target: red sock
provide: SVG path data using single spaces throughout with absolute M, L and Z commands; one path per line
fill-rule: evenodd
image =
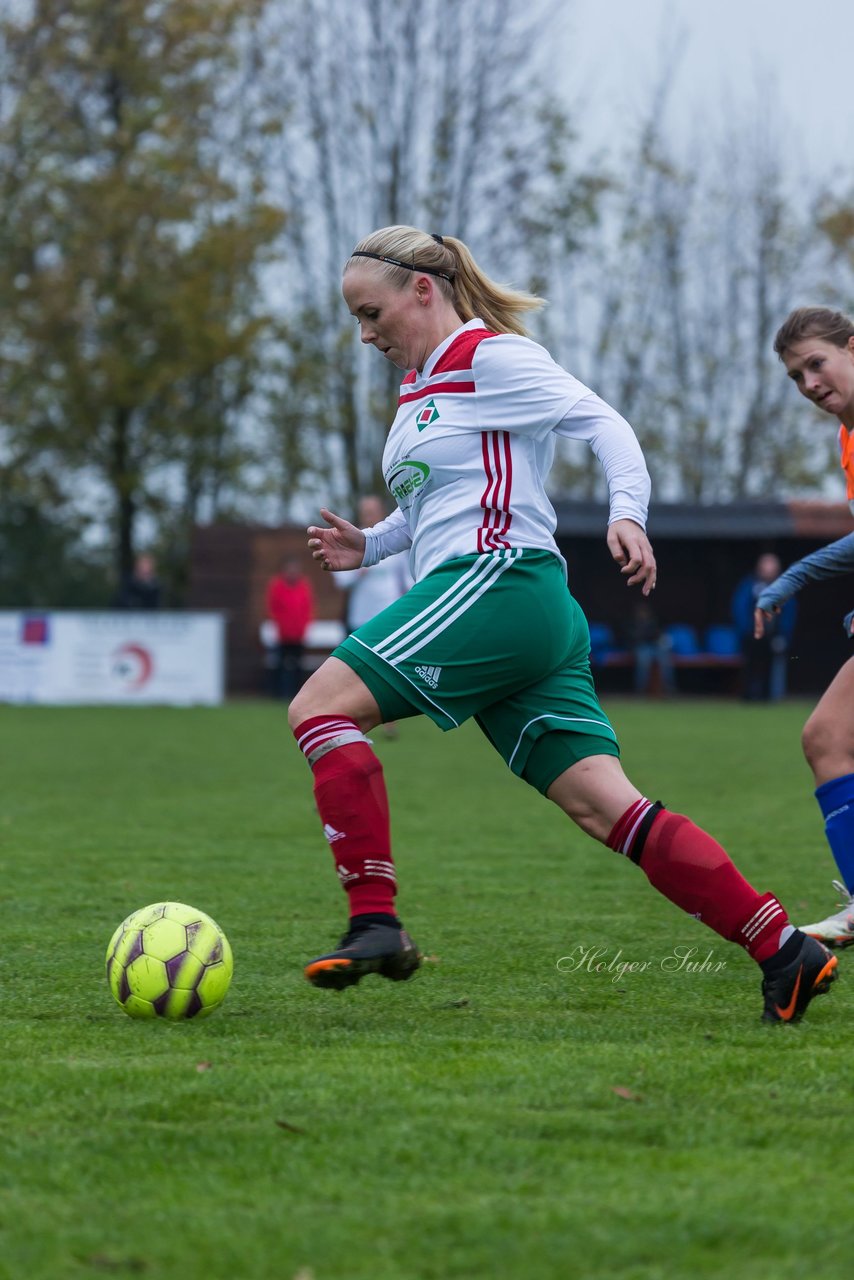
M 709 835 L 684 816 L 669 812 L 643 798 L 630 807 L 615 824 L 606 842 L 608 846 L 626 854 L 639 864 L 653 886 L 675 904 L 707 925 L 726 939 L 741 944 L 758 963 L 766 960 L 779 949 L 781 932 L 790 924 L 785 911 L 773 894 L 761 895 L 744 879 L 722 847 Z
M 341 883 L 349 898 L 351 916 L 367 913 L 395 914 L 396 875 L 390 848 L 390 820 L 382 766 L 355 722 L 346 716 L 311 717 L 295 729 L 295 737 L 313 770 L 315 800 Z

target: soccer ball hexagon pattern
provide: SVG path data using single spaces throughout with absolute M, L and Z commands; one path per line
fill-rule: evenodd
M 233 971 L 233 957 L 227 938 L 217 924 L 205 913 L 183 903 L 165 902 L 150 905 L 131 914 L 117 928 L 107 948 L 106 973 L 110 990 L 120 1006 L 129 1016 L 137 1018 L 165 1018 L 171 1022 L 209 1015 L 222 1003 L 230 985 Z

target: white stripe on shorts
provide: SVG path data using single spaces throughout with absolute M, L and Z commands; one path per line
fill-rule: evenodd
M 396 667 L 421 649 L 445 630 L 474 604 L 494 583 L 497 579 L 521 557 L 523 549 L 515 549 L 505 556 L 488 555 L 483 557 L 441 596 L 395 632 L 377 645 L 373 651 L 391 665 Z
M 569 717 L 551 713 L 546 713 L 527 722 L 520 732 L 516 745 L 507 763 L 512 772 L 513 761 L 521 746 L 527 730 L 534 724 L 542 720 L 562 721 L 576 726 L 584 724 L 595 724 L 607 729 L 616 743 L 616 734 L 612 726 L 608 722 L 596 720 L 590 717 Z

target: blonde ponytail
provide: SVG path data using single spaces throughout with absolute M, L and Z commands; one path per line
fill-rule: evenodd
M 360 241 L 344 268 L 345 272 L 364 258 L 378 260 L 398 288 L 403 288 L 413 271 L 422 271 L 435 277 L 439 289 L 452 304 L 463 322 L 479 317 L 493 332 L 526 335 L 527 330 L 518 317 L 545 305 L 539 297 L 495 282 L 480 269 L 464 242 L 454 237 L 434 235 L 403 225 L 380 229 Z

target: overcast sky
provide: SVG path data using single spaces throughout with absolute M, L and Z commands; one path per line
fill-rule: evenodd
M 851 188 L 854 174 L 854 0 L 662 0 L 571 0 L 567 16 L 567 34 L 576 72 L 571 79 L 594 99 L 582 129 L 586 142 L 612 143 L 621 123 L 644 109 L 662 64 L 661 53 L 679 32 L 685 37 L 669 113 L 670 126 L 678 130 L 700 118 L 717 123 L 733 104 L 755 104 L 758 83 L 776 93 L 796 169 L 815 171 L 830 185 Z

